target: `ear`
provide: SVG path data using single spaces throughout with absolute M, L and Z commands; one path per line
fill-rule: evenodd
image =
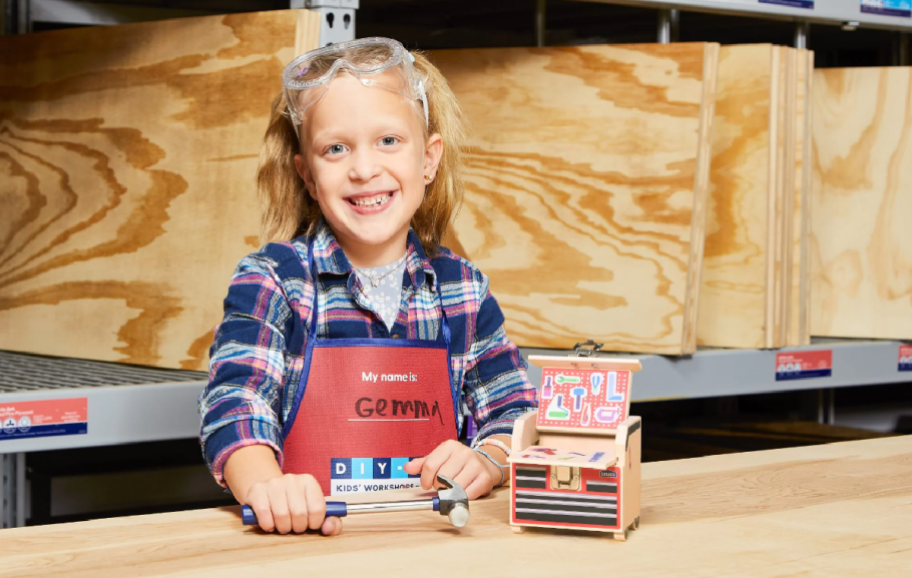
M 434 133 L 428 138 L 424 157 L 424 174 L 435 178 L 444 149 L 443 139 L 439 133 Z
M 294 162 L 296 171 L 303 181 L 311 197 L 317 200 L 316 189 L 309 166 L 308 166 L 303 154 L 298 153 L 294 157 Z

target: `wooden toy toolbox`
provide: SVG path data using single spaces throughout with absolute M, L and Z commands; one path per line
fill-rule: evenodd
M 529 356 L 529 362 L 543 368 L 540 408 L 523 416 L 514 425 L 511 453 L 511 525 L 516 532 L 522 532 L 524 526 L 587 530 L 613 533 L 615 539 L 625 541 L 629 527 L 635 529 L 639 526 L 640 503 L 641 418 L 629 416 L 631 375 L 642 368 L 639 360 L 602 357 Z

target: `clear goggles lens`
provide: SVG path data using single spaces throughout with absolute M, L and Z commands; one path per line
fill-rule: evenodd
M 412 65 L 412 57 L 398 41 L 384 38 L 368 38 L 333 45 L 305 53 L 287 65 L 283 73 L 283 85 L 290 115 L 296 127 L 302 124 L 305 111 L 325 96 L 331 82 L 340 70 L 344 69 L 366 86 L 380 88 L 399 94 L 410 100 L 422 101 L 426 126 L 428 122 L 428 108 L 424 85 Z

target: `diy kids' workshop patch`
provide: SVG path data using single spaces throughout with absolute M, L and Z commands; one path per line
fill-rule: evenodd
M 331 495 L 373 491 L 381 491 L 416 487 L 420 487 L 420 474 L 410 475 L 404 470 L 404 466 L 414 458 L 331 458 Z
M 572 370 L 568 369 L 544 368 L 540 404 L 537 421 L 538 427 L 546 427 L 606 430 L 613 430 L 628 417 L 629 406 L 630 371 Z
M 87 430 L 88 406 L 87 398 L 4 403 L 0 400 L 0 441 L 15 439 L 86 434 Z

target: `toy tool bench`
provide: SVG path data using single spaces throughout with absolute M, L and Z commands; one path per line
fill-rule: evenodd
M 522 532 L 524 526 L 600 531 L 613 533 L 615 540 L 626 540 L 628 528 L 638 528 L 640 511 L 641 418 L 629 416 L 632 374 L 642 368 L 638 360 L 583 357 L 530 356 L 528 361 L 543 368 L 540 408 L 515 421 L 511 451 L 511 527 L 516 532 Z

